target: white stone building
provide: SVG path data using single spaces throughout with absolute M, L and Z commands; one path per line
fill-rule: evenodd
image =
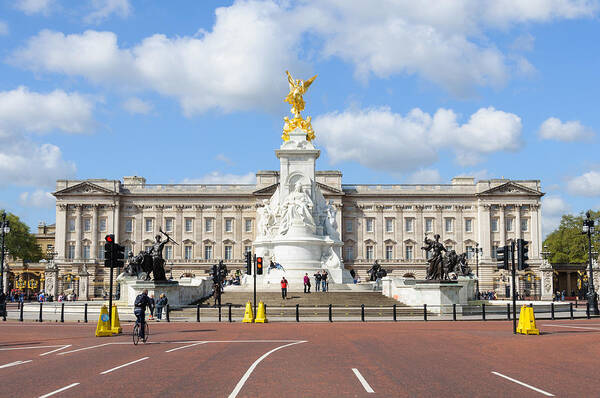
M 531 271 L 523 277 L 518 289 L 539 293 L 542 237 L 540 201 L 542 194 L 539 180 L 522 181 L 498 179 L 476 181 L 472 178 L 457 177 L 449 184 L 417 185 L 342 185 L 342 173 L 338 171 L 316 171 L 316 181 L 326 200 L 332 200 L 338 210 L 337 215 L 344 245 L 342 255 L 345 267 L 354 270 L 365 280 L 367 270 L 376 258 L 392 275 L 425 277 L 426 255 L 421 249 L 425 235 L 439 234 L 446 247 L 473 254 L 470 265 L 476 271 L 474 248 L 482 248 L 478 269 L 481 291 L 495 289 L 502 297 L 509 280 L 503 272 L 497 271 L 494 252 L 497 247 L 521 237 L 531 243 L 529 252 Z M 60 274 L 89 272 L 90 295 L 100 296 L 108 285 L 108 270 L 103 265 L 104 235 L 114 232 L 117 242 L 136 253 L 149 247 L 160 227 L 181 245 L 168 244 L 165 248 L 166 270 L 176 278 L 184 274 L 203 275 L 217 259 L 222 259 L 233 268 L 243 267 L 245 251 L 251 250 L 256 234 L 256 208 L 263 200 L 271 197 L 279 183 L 279 171 L 258 171 L 256 185 L 164 184 L 147 184 L 143 177 L 124 177 L 123 181 L 100 179 L 78 180 L 58 180 L 56 188 L 56 261 Z

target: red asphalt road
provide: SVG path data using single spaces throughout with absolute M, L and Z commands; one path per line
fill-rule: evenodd
M 600 384 L 594 376 L 598 371 L 600 348 L 600 320 L 574 320 L 570 321 L 539 321 L 542 336 L 513 336 L 511 322 L 409 322 L 387 323 L 278 323 L 261 325 L 214 323 L 150 323 L 150 344 L 133 346 L 130 335 L 131 323 L 124 324 L 125 334 L 117 337 L 95 338 L 93 325 L 74 324 L 0 323 L 0 374 L 3 397 L 38 397 L 74 383 L 80 384 L 53 396 L 63 397 L 117 397 L 132 396 L 157 397 L 228 397 L 253 363 L 269 351 L 293 342 L 306 341 L 276 350 L 258 364 L 240 389 L 238 397 L 380 396 L 391 397 L 439 396 L 460 397 L 545 396 L 540 393 L 491 373 L 495 371 L 557 396 L 589 397 L 600 396 Z M 353 371 L 357 368 L 375 393 L 369 395 Z M 103 375 L 99 373 L 145 357 L 149 358 Z M 209 342 L 169 352 L 165 351 L 201 341 Z M 72 345 L 51 354 L 39 356 L 68 344 Z M 16 361 L 32 361 L 8 367 L 2 366 Z M 279 340 L 279 342 L 259 342 L 255 340 Z

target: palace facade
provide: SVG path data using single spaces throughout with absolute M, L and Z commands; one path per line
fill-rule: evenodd
M 496 270 L 495 249 L 521 237 L 529 242 L 530 271 L 521 276 L 520 293 L 539 294 L 542 238 L 540 200 L 543 195 L 539 180 L 518 180 L 496 179 L 476 181 L 469 177 L 455 177 L 450 184 L 405 185 L 375 185 L 343 184 L 341 171 L 316 171 L 317 183 L 326 199 L 332 200 L 337 209 L 338 224 L 344 245 L 342 253 L 345 268 L 354 270 L 365 280 L 367 270 L 376 259 L 395 276 L 425 278 L 426 254 L 421 248 L 425 234 L 432 238 L 436 233 L 447 248 L 468 253 L 471 267 L 480 277 L 480 290 L 495 290 L 502 297 L 509 283 L 508 272 Z M 122 181 L 101 179 L 75 180 L 58 180 L 56 188 L 56 208 L 55 263 L 58 268 L 59 291 L 63 275 L 85 275 L 89 280 L 89 296 L 100 296 L 107 290 L 109 270 L 103 266 L 104 236 L 113 232 L 118 242 L 134 253 L 148 249 L 161 228 L 179 244 L 168 244 L 164 251 L 167 275 L 176 278 L 185 275 L 204 276 L 213 263 L 222 258 L 231 268 L 243 268 L 244 253 L 251 250 L 257 227 L 257 207 L 274 193 L 279 183 L 279 171 L 258 171 L 255 185 L 167 184 L 148 184 L 143 177 L 124 177 Z

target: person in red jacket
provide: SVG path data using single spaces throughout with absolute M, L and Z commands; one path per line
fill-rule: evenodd
M 281 283 L 282 299 L 286 299 L 287 297 L 287 292 L 288 282 L 285 277 L 282 277 Z
M 311 283 L 310 284 L 310 279 L 307 272 L 305 275 L 303 279 L 304 287 L 304 293 L 310 293 Z

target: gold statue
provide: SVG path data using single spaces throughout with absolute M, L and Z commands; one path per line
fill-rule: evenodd
M 288 71 L 286 71 L 290 90 L 284 101 L 292 105 L 291 112 L 294 116 L 294 118 L 290 120 L 288 117 L 284 117 L 284 125 L 282 139 L 285 141 L 289 140 L 289 133 L 299 127 L 307 133 L 306 139 L 311 142 L 315 137 L 314 131 L 312 128 L 310 116 L 305 119 L 302 118 L 301 113 L 305 107 L 305 101 L 303 100 L 303 96 L 317 76 L 316 75 L 305 81 L 298 79 L 294 79 Z

